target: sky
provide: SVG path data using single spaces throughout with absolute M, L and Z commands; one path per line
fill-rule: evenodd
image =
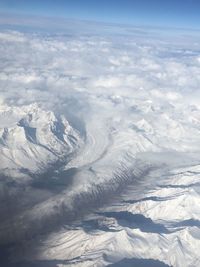
M 19 14 L 47 16 L 81 19 L 97 21 L 109 22 L 140 25 L 160 26 L 164 26 L 188 28 L 195 28 L 200 29 L 200 0 L 97 0 L 22 0 L 0 0 L 0 12 L 7 14 Z

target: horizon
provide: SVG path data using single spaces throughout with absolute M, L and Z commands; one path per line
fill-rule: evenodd
M 45 0 L 41 3 L 39 0 L 29 2 L 22 0 L 17 1 L 17 0 L 4 1 L 0 0 L 0 13 L 9 16 L 29 16 L 50 17 L 58 19 L 69 19 L 116 24 L 135 26 L 168 28 L 183 29 L 189 29 L 200 30 L 200 20 L 199 16 L 200 2 L 195 0 L 191 2 L 186 0 L 182 1 L 177 0 L 175 1 L 168 1 L 166 3 L 156 0 L 149 1 L 145 0 L 140 1 L 132 1 L 128 0 L 122 1 L 121 0 L 115 1 L 110 0 L 108 4 L 105 0 L 100 3 L 88 0 L 84 1 L 77 0 L 76 2 L 59 0 L 60 1 Z

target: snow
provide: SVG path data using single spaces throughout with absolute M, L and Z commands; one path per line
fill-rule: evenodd
M 1 172 L 12 169 L 12 174 L 9 175 L 15 176 L 16 169 L 24 168 L 34 173 L 41 171 L 48 167 L 48 165 L 64 158 L 77 150 L 81 146 L 82 142 L 81 137 L 77 131 L 70 126 L 67 120 L 63 117 L 57 118 L 52 111 L 47 111 L 43 110 L 36 104 L 32 104 L 27 106 L 15 107 L 1 106 L 0 117 L 0 123 L 1 127 L 0 132 L 0 142 L 1 164 L 0 166 Z M 73 136 L 75 143 L 70 140 L 69 136 Z M 60 129 L 56 129 L 59 125 Z
M 200 262 L 198 252 L 198 248 L 200 244 L 199 215 L 199 193 L 195 192 L 195 186 L 189 189 L 181 189 L 179 188 L 169 189 L 165 184 L 170 181 L 170 185 L 174 186 L 173 180 L 170 175 L 160 180 L 157 178 L 148 177 L 164 188 L 156 187 L 152 184 L 143 191 L 139 188 L 134 188 L 134 186 L 124 193 L 125 198 L 130 200 L 124 202 L 123 196 L 119 198 L 117 204 L 108 206 L 100 209 L 99 215 L 92 215 L 88 216 L 76 226 L 76 224 L 67 229 L 51 234 L 44 244 L 41 243 L 39 259 L 64 259 L 68 261 L 62 266 L 105 266 L 110 263 L 117 262 L 125 258 L 142 258 L 158 260 L 170 266 L 199 266 Z M 180 179 L 183 179 L 186 171 L 193 171 L 192 167 L 185 169 L 178 169 Z M 133 216 L 132 222 L 125 215 L 118 219 L 121 212 L 128 212 Z M 99 229 L 91 224 L 91 228 L 86 227 L 87 223 L 91 223 L 96 220 L 98 220 Z M 136 194 L 135 189 L 140 196 L 140 201 L 130 204 Z M 142 215 L 139 221 L 134 218 L 137 213 Z M 200 167 L 195 165 L 194 169 Z M 161 170 L 160 175 L 163 175 Z

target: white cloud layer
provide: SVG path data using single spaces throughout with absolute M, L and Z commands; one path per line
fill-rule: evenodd
M 98 150 L 98 144 L 104 143 L 100 139 L 111 136 L 112 142 L 117 145 L 112 149 L 116 155 L 124 151 L 132 153 L 148 151 L 158 151 L 175 150 L 181 152 L 198 152 L 200 124 L 199 91 L 200 78 L 199 47 L 199 39 L 193 37 L 186 43 L 182 44 L 184 36 L 173 38 L 169 36 L 165 38 L 157 33 L 150 36 L 145 33 L 139 37 L 135 34 L 113 35 L 76 35 L 70 36 L 62 34 L 41 34 L 25 33 L 14 31 L 1 31 L 0 36 L 0 92 L 1 106 L 9 106 L 13 108 L 37 103 L 45 110 L 51 110 L 59 115 L 65 114 L 67 118 L 76 117 L 84 124 L 88 135 L 99 136 L 94 141 L 97 146 L 96 150 L 96 160 L 103 152 L 103 148 Z M 88 160 L 95 155 L 88 152 Z M 96 127 L 100 129 L 100 136 L 95 131 Z M 110 132 L 113 128 L 114 134 Z M 79 156 L 79 161 L 83 163 Z
M 147 33 L 140 34 L 139 38 L 136 34 L 112 35 L 83 35 L 77 36 L 25 33 L 14 31 L 1 31 L 0 36 L 0 92 L 1 106 L 10 106 L 14 109 L 21 106 L 31 105 L 36 102 L 45 110 L 50 110 L 59 115 L 64 114 L 70 121 L 70 117 L 76 118 L 84 124 L 88 136 L 94 136 L 95 149 L 96 155 L 88 147 L 87 157 L 79 156 L 71 165 L 86 163 L 94 158 L 98 159 L 103 151 L 103 147 L 109 144 L 106 140 L 111 138 L 114 145 L 111 150 L 116 155 L 123 155 L 122 151 L 133 153 L 148 151 L 158 151 L 175 150 L 181 152 L 198 152 L 200 121 L 199 95 L 200 71 L 198 38 L 191 38 L 188 43 L 182 44 L 184 36 L 173 39 L 169 36 L 165 38 L 158 33 L 148 37 Z M 104 159 L 108 161 L 109 153 Z M 95 133 L 98 127 L 100 134 Z M 114 128 L 114 134 L 109 130 Z M 110 151 L 111 159 L 113 155 Z

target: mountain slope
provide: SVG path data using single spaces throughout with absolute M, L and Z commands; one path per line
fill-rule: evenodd
M 14 107 L 1 106 L 0 115 L 0 122 L 1 126 L 0 133 L 0 148 L 1 158 L 0 171 L 15 177 L 21 168 L 22 169 L 33 173 L 45 171 L 50 165 L 56 163 L 57 161 L 61 161 L 69 159 L 71 154 L 73 153 L 81 146 L 82 142 L 80 134 L 74 129 L 70 125 L 66 119 L 62 116 L 56 117 L 52 111 L 46 111 L 42 109 L 36 104 L 33 104 L 28 106 Z

